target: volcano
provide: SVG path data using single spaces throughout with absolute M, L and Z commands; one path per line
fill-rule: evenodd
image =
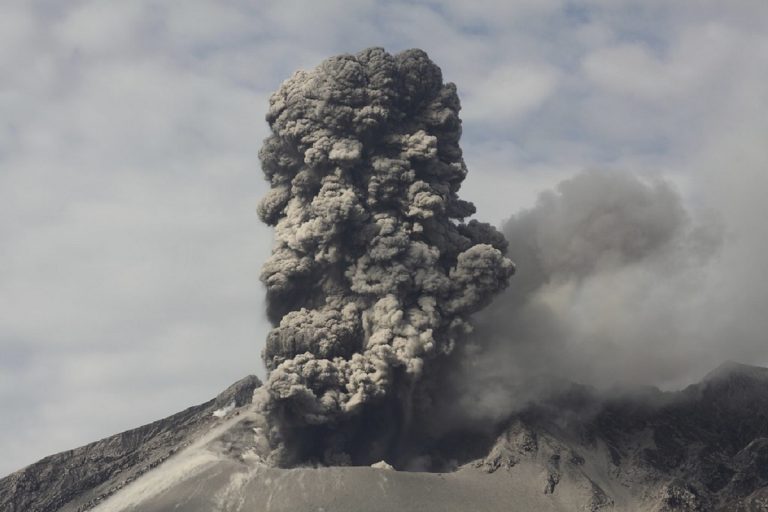
M 519 409 L 489 432 L 450 432 L 435 449 L 455 458 L 454 470 L 439 472 L 394 471 L 385 461 L 369 466 L 274 468 L 263 463 L 269 448 L 263 431 L 266 422 L 251 400 L 261 392 L 261 383 L 253 375 L 236 383 L 213 400 L 158 421 L 37 462 L 0 480 L 0 509 L 10 512 L 97 511 L 294 511 L 468 511 L 754 511 L 768 511 L 768 369 L 727 362 L 700 381 L 680 391 L 665 392 L 649 387 L 607 393 L 576 384 L 562 386 L 548 397 Z

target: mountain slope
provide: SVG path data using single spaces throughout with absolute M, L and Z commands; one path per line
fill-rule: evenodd
M 0 509 L 4 512 L 50 512 L 59 510 L 66 505 L 73 510 L 85 510 L 157 466 L 183 448 L 215 422 L 213 412 L 231 405 L 241 406 L 250 401 L 254 389 L 261 384 L 257 377 L 249 376 L 234 384 L 213 400 L 187 409 L 169 417 L 135 429 L 124 432 L 78 448 L 47 457 L 0 480 Z

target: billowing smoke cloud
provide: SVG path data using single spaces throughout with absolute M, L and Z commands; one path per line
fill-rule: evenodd
M 492 225 L 463 220 L 475 212 L 474 206 L 456 196 L 467 172 L 459 145 L 461 126 L 455 85 L 443 83 L 441 71 L 421 50 L 409 50 L 394 56 L 377 47 L 356 54 L 332 57 L 313 70 L 296 72 L 271 98 L 267 117 L 272 133 L 259 153 L 271 190 L 258 207 L 261 219 L 275 228 L 275 249 L 261 271 L 268 297 L 268 315 L 274 326 L 262 355 L 270 374 L 260 403 L 270 422 L 275 463 L 285 465 L 307 462 L 365 464 L 384 459 L 395 461 L 415 411 L 430 404 L 428 386 L 422 385 L 472 329 L 468 318 L 506 286 L 515 266 L 504 255 L 507 243 Z
M 678 384 L 677 377 L 688 374 L 686 366 L 696 335 L 691 329 L 705 320 L 696 300 L 705 266 L 719 248 L 721 232 L 718 222 L 698 223 L 686 209 L 678 192 L 663 180 L 646 181 L 627 173 L 588 170 L 560 183 L 555 190 L 544 192 L 533 208 L 519 212 L 504 223 L 502 230 L 510 245 L 509 254 L 519 268 L 513 285 L 477 317 L 477 328 L 459 356 L 450 381 L 459 384 L 445 395 L 450 398 L 435 423 L 451 427 L 460 422 L 475 425 L 501 418 L 530 400 L 539 398 L 567 380 L 599 386 Z

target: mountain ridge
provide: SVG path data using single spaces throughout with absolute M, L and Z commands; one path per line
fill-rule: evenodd
M 161 464 L 185 446 L 194 435 L 213 422 L 212 413 L 234 403 L 239 407 L 250 401 L 253 390 L 262 383 L 256 376 L 250 375 L 236 382 L 213 399 L 151 423 L 110 436 L 77 448 L 53 454 L 8 475 L 0 480 L 0 510 L 9 512 L 56 511 L 67 505 L 74 506 L 73 510 L 87 510 L 140 476 Z

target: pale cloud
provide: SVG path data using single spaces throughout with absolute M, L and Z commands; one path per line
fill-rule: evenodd
M 624 95 L 651 102 L 682 95 L 689 95 L 699 87 L 707 87 L 727 70 L 734 51 L 740 49 L 739 36 L 727 27 L 717 23 L 708 23 L 704 25 L 684 29 L 669 51 L 662 52 L 642 43 L 624 43 L 597 49 L 587 56 L 583 63 L 585 73 L 589 80 L 597 86 L 616 94 Z
M 31 43 L 35 36 L 36 22 L 33 15 L 21 6 L 13 4 L 4 9 L 3 15 L 0 19 L 0 65 L 3 65 L 3 69 L 7 70 L 9 66 L 22 60 L 24 56 L 18 51 L 22 46 Z M 3 76 L 7 77 L 5 72 Z
M 213 2 L 202 0 L 164 2 L 160 8 L 165 10 L 164 25 L 168 39 L 180 47 L 190 47 L 202 49 L 208 46 L 238 45 L 247 34 L 257 33 L 268 30 L 268 19 L 248 10 L 246 5 L 235 3 Z
M 542 16 L 554 14 L 565 3 L 561 0 L 519 0 L 512 2 L 506 2 L 495 0 L 479 0 L 469 3 L 459 0 L 449 0 L 440 3 L 440 7 L 456 22 L 472 28 L 484 27 L 495 27 L 504 28 L 512 25 L 529 23 L 532 16 Z
M 61 44 L 75 51 L 79 51 L 102 57 L 119 52 L 131 51 L 136 45 L 135 35 L 141 27 L 142 15 L 148 6 L 138 2 L 123 2 L 109 0 L 98 2 L 81 2 L 64 15 L 62 19 L 56 21 L 52 28 L 55 39 Z
M 559 76 L 558 71 L 550 66 L 533 65 L 522 63 L 502 66 L 491 70 L 489 74 L 476 81 L 470 81 L 469 87 L 465 88 L 466 95 L 463 104 L 463 119 L 474 120 L 515 122 L 517 118 L 535 109 L 556 92 Z

